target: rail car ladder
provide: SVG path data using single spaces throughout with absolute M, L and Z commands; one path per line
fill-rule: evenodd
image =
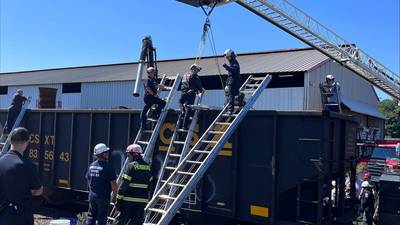
M 187 197 L 193 187 L 195 186 L 212 163 L 225 143 L 237 128 L 245 116 L 271 80 L 271 74 L 264 77 L 257 78 L 250 76 L 241 87 L 240 91 L 248 96 L 247 102 L 243 107 L 235 106 L 234 114 L 229 114 L 229 105 L 226 105 L 214 121 L 195 145 L 188 153 L 166 181 L 162 182 L 162 186 L 153 197 L 145 209 L 145 225 L 167 225 L 171 220 L 184 201 Z
M 32 99 L 30 95 L 23 104 L 20 112 L 11 130 L 13 130 L 18 127 L 21 123 L 23 118 L 30 103 Z M 4 132 L 0 138 L 0 145 L 2 145 L 3 146 L 0 155 L 1 156 L 7 152 L 10 146 L 9 134 L 6 134 Z M 8 123 L 7 126 L 9 126 Z
M 189 149 L 193 135 L 195 127 L 197 123 L 200 112 L 200 106 L 202 98 L 202 94 L 201 96 L 196 96 L 195 102 L 193 106 L 186 106 L 189 108 L 193 108 L 194 112 L 188 129 L 185 129 L 184 123 L 185 117 L 188 110 L 185 111 L 185 113 L 179 113 L 177 122 L 171 140 L 164 162 L 161 170 L 159 176 L 156 186 L 154 194 L 158 191 L 161 185 L 161 182 L 165 182 L 178 165 L 186 155 Z
M 296 220 L 298 223 L 310 225 L 316 225 L 318 221 L 318 213 L 316 207 L 317 209 L 319 202 L 318 193 L 316 198 L 316 196 L 310 196 L 310 195 L 305 193 L 307 189 L 309 193 L 311 189 L 312 195 L 316 195 L 314 194 L 319 192 L 309 187 L 315 187 L 319 184 L 317 180 L 309 179 L 303 179 L 298 182 L 297 191 L 297 197 L 296 216 Z M 304 210 L 307 210 L 305 209 L 313 211 L 312 216 L 312 218 L 306 217 Z
M 324 110 L 328 110 L 335 111 L 340 113 L 342 112 L 341 107 L 341 99 L 340 86 L 335 86 L 329 85 L 325 83 L 321 83 L 319 87 L 320 89 L 322 104 Z
M 383 91 L 397 99 L 400 100 L 400 76 L 392 71 L 357 47 L 336 34 L 328 28 L 324 26 L 316 20 L 286 0 L 236 0 L 237 3 L 263 18 L 302 41 L 318 50 L 329 57 L 340 63 Z
M 173 79 L 168 79 L 165 74 L 161 80 L 160 84 L 164 85 L 163 90 L 159 90 L 158 93 L 163 91 L 167 92 L 166 97 L 166 104 L 159 117 L 157 120 L 147 117 L 147 122 L 151 124 L 151 129 L 144 129 L 140 128 L 136 137 L 134 141 L 135 144 L 139 144 L 144 149 L 143 159 L 147 162 L 151 162 L 154 150 L 155 145 L 158 138 L 160 128 L 164 122 L 172 103 L 172 100 L 181 82 L 182 76 L 178 75 Z M 115 205 L 112 201 L 111 205 L 113 206 L 108 219 L 108 224 L 114 224 L 119 213 L 115 206 Z M 117 179 L 117 184 L 120 185 L 122 176 L 129 162 L 128 159 L 126 159 L 119 175 Z M 153 111 L 155 106 L 154 107 L 149 111 Z

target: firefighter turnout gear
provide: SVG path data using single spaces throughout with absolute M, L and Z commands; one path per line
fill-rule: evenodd
M 124 225 L 130 220 L 132 225 L 142 225 L 144 217 L 144 209 L 149 200 L 149 190 L 152 179 L 151 169 L 150 165 L 145 162 L 142 157 L 137 155 L 133 159 L 128 165 L 125 171 L 122 176 L 122 182 L 119 189 L 116 197 L 117 201 L 117 207 L 121 214 L 117 218 L 117 225 Z
M 240 70 L 240 66 L 237 60 L 236 59 L 234 52 L 231 50 L 227 50 L 225 54 L 227 56 L 231 56 L 226 58 L 229 60 L 229 65 L 227 64 L 223 64 L 223 67 L 227 70 L 228 74 L 227 81 L 226 79 L 225 92 L 227 101 L 229 105 L 229 112 L 232 113 L 234 109 L 235 96 L 239 96 L 239 90 L 241 83 Z

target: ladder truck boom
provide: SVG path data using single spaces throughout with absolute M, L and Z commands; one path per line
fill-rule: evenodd
M 394 98 L 400 101 L 400 76 L 386 67 L 375 59 L 350 42 L 344 39 L 297 7 L 285 0 L 176 0 L 195 7 L 220 5 L 232 2 L 235 2 L 257 15 L 270 22 L 276 26 L 319 51 L 352 71 L 373 85 Z

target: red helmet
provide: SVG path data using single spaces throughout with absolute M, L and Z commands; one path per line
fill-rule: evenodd
M 136 144 L 132 144 L 128 146 L 126 150 L 126 153 L 137 153 L 141 154 L 142 153 L 142 149 L 140 145 Z
M 370 179 L 371 178 L 371 174 L 368 172 L 367 171 L 364 175 L 364 179 Z

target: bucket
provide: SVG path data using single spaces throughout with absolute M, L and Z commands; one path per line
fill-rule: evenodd
M 50 225 L 70 225 L 70 220 L 66 219 L 57 219 L 59 220 L 54 220 L 50 221 Z
M 57 89 L 55 88 L 51 88 L 39 87 L 39 101 L 38 108 L 56 108 L 56 99 Z

